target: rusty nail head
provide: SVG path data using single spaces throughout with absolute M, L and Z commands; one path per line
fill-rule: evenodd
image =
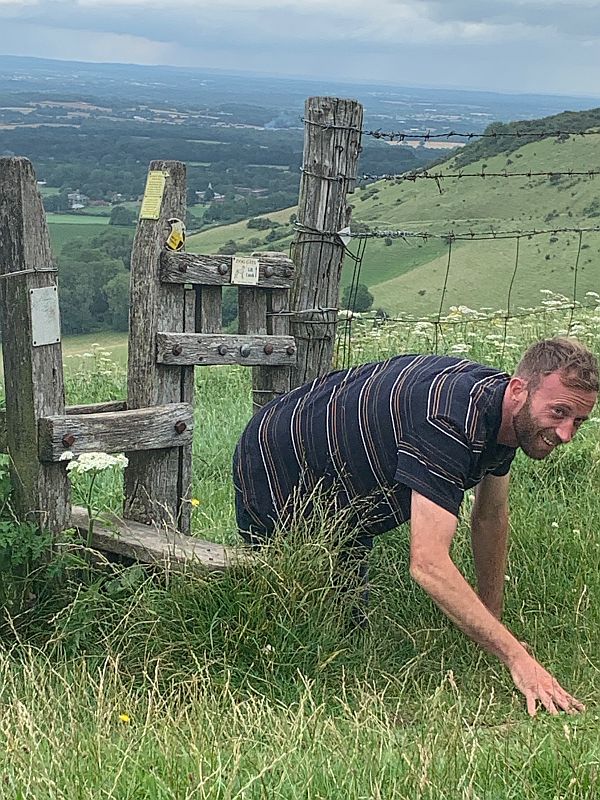
M 75 440 L 75 436 L 72 434 L 65 434 L 62 438 L 62 443 L 64 447 L 69 448 L 74 444 Z
M 240 348 L 240 355 L 243 357 L 248 357 L 251 353 L 251 347 L 247 344 L 242 344 Z
M 274 273 L 274 269 L 272 265 L 267 265 L 265 268 L 264 272 L 266 277 L 272 277 Z
M 180 260 L 178 266 L 178 270 L 183 273 L 187 272 L 187 264 L 184 262 Z
M 284 275 L 287 279 L 288 278 L 292 276 L 292 272 L 291 268 L 287 267 L 284 270 Z
M 187 428 L 186 422 L 182 421 L 178 421 L 175 425 L 175 430 L 178 434 L 182 434 Z
M 295 352 L 295 348 L 293 345 L 289 345 L 286 349 L 286 353 L 291 356 L 292 354 L 293 356 Z
M 272 344 L 271 343 L 267 343 L 264 347 L 264 353 L 268 355 L 272 354 L 274 349 Z
M 224 276 L 228 273 L 229 269 L 228 265 L 224 263 L 220 263 L 218 266 L 218 270 L 219 274 Z
M 179 344 L 175 344 L 172 349 L 172 354 L 176 356 L 177 356 L 181 355 L 182 351 L 182 346 Z
M 223 344 L 220 344 L 217 349 L 219 354 L 219 355 L 224 356 L 227 354 L 228 350 L 227 346 Z

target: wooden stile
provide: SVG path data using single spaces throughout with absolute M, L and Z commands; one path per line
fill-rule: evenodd
M 193 254 L 166 250 L 171 218 L 185 219 L 185 165 L 172 161 L 151 162 L 148 182 L 160 196 L 147 190 L 136 232 L 131 264 L 128 400 L 65 408 L 60 333 L 47 320 L 46 307 L 57 317 L 57 289 L 43 209 L 30 162 L 20 158 L 0 158 L 0 315 L 6 335 L 3 348 L 7 411 L 0 414 L 0 451 L 9 450 L 17 515 L 58 532 L 72 523 L 81 530 L 88 528 L 84 511 L 70 508 L 68 477 L 60 458 L 67 449 L 77 455 L 93 451 L 126 452 L 130 461 L 125 473 L 125 522 L 113 518 L 106 529 L 97 526 L 95 545 L 142 560 L 171 563 L 193 558 L 211 569 L 223 570 L 232 557 L 227 548 L 202 542 L 191 544 L 178 534 L 190 531 L 195 366 L 239 364 L 253 368 L 253 410 L 295 386 L 331 369 L 340 278 L 344 249 L 337 232 L 348 225 L 351 213 L 345 197 L 354 187 L 362 124 L 362 107 L 354 101 L 311 97 L 306 104 L 305 155 L 293 261 L 278 252 L 253 253 L 250 257 Z M 237 286 L 240 332 L 231 335 L 222 333 L 222 287 Z

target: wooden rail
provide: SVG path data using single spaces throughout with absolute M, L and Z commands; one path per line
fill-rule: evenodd
M 38 424 L 39 460 L 51 462 L 60 460 L 65 451 L 71 451 L 75 457 L 82 453 L 96 452 L 117 453 L 134 450 L 150 450 L 191 445 L 193 436 L 193 408 L 190 404 L 180 403 L 133 410 L 98 413 L 75 414 L 40 418 Z
M 157 337 L 157 362 L 162 364 L 179 365 L 226 365 L 237 364 L 247 366 L 290 366 L 295 363 L 296 346 L 294 338 L 289 336 L 222 334 L 183 334 L 158 332 Z
M 161 255 L 160 268 L 161 282 L 181 284 L 195 284 L 213 286 L 235 285 L 236 281 L 233 271 L 234 262 L 242 260 L 234 256 L 218 255 L 202 255 L 189 253 L 164 251 Z M 258 254 L 255 260 L 258 262 L 257 286 L 270 289 L 289 288 L 292 284 L 294 273 L 294 266 L 292 261 L 282 254 Z

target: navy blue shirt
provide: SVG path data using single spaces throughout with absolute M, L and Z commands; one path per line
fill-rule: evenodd
M 497 443 L 503 397 L 510 376 L 493 368 L 462 359 L 443 356 L 406 355 L 330 373 L 281 396 L 265 406 L 252 418 L 239 441 L 234 457 L 234 481 L 239 525 L 242 530 L 250 527 L 267 535 L 288 514 L 307 513 L 312 507 L 311 498 L 317 493 L 347 514 L 348 524 L 369 535 L 385 532 L 409 519 L 412 489 L 457 516 L 465 490 L 474 486 L 487 474 L 506 475 L 516 450 Z

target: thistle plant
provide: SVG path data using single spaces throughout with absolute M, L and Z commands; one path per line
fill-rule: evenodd
M 110 469 L 117 468 L 124 468 L 128 463 L 127 457 L 123 454 L 109 454 L 101 452 L 84 453 L 75 458 L 71 451 L 65 451 L 62 455 L 60 460 L 68 460 L 67 469 L 69 476 L 76 475 L 84 476 L 88 481 L 85 497 L 85 505 L 88 515 L 88 528 L 86 540 L 87 546 L 91 548 L 94 526 L 96 517 L 93 506 L 93 499 L 94 489 L 98 475 Z

